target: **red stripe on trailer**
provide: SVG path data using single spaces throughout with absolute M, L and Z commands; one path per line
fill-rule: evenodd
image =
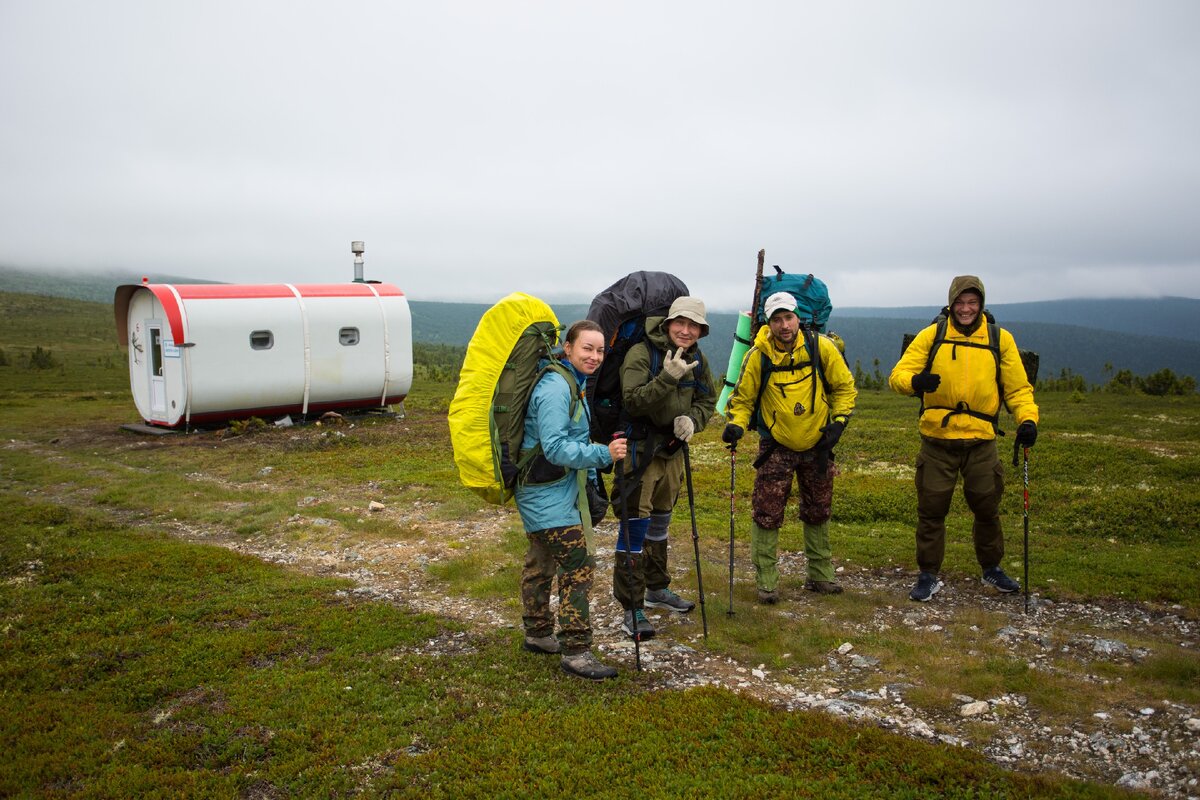
M 237 419 L 244 419 L 254 416 L 265 418 L 301 413 L 301 403 L 293 403 L 268 407 L 259 407 L 194 414 L 190 420 L 190 424 L 200 424 Z M 332 410 L 367 410 L 381 408 L 402 402 L 406 399 L 407 394 L 393 394 L 384 399 L 382 405 L 379 397 L 316 403 L 310 405 L 307 418 Z M 158 420 L 146 419 L 144 423 L 154 426 L 168 428 L 178 427 L 184 424 L 182 420 L 173 424 Z
M 290 285 L 282 284 L 240 285 L 217 284 L 190 284 L 173 286 L 183 300 L 258 299 L 291 298 L 295 296 Z M 399 288 L 390 284 L 349 284 L 293 284 L 302 297 L 363 297 L 373 295 L 372 288 L 381 296 L 405 296 Z
M 185 339 L 182 310 L 170 285 L 160 284 L 145 284 L 141 287 L 152 292 L 164 309 L 164 313 L 172 334 L 172 340 L 176 345 L 185 343 Z

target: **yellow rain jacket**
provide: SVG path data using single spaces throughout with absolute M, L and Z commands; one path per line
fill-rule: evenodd
M 799 452 L 811 450 L 821 437 L 821 429 L 834 417 L 852 415 L 857 395 L 853 377 L 836 345 L 826 336 L 817 336 L 824 378 L 830 385 L 829 395 L 810 365 L 791 371 L 769 371 L 766 389 L 761 394 L 760 422 L 769 436 L 788 449 Z M 802 332 L 798 337 L 794 350 L 790 352 L 777 349 L 772 340 L 769 327 L 765 325 L 759 329 L 753 346 L 743 360 L 741 372 L 726 410 L 727 421 L 746 430 L 760 394 L 763 354 L 777 367 L 810 362 Z M 813 398 L 813 380 L 817 380 L 815 404 Z
M 939 439 L 988 440 L 996 438 L 995 427 L 988 421 L 960 411 L 966 409 L 986 415 L 998 415 L 1001 409 L 1001 400 L 996 379 L 996 358 L 988 348 L 987 322 L 981 310 L 981 322 L 969 337 L 961 334 L 951 321 L 947 322 L 945 342 L 938 348 L 930 372 L 942 376 L 937 390 L 925 394 L 923 400 L 925 408 L 918 423 L 921 435 Z M 1006 330 L 999 328 L 1000 376 L 1004 391 L 1004 398 L 1018 425 L 1026 421 L 1039 422 L 1039 411 L 1013 336 Z M 923 371 L 935 337 L 937 324 L 925 328 L 916 336 L 890 374 L 889 385 L 897 393 L 913 396 L 912 377 Z M 970 341 L 983 347 L 954 346 L 956 341 Z

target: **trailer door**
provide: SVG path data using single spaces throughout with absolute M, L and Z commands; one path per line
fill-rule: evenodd
M 150 353 L 147 362 L 150 373 L 149 377 L 151 414 L 154 419 L 163 421 L 167 420 L 167 409 L 164 372 L 163 373 L 164 359 L 161 322 L 148 322 L 147 327 Z

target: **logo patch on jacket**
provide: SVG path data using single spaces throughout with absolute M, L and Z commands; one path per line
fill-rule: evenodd
M 793 413 L 797 416 L 800 416 L 804 414 L 806 409 L 801 402 L 797 402 L 794 407 Z

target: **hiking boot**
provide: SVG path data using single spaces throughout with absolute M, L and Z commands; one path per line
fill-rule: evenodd
M 560 652 L 560 645 L 556 638 L 552 635 L 538 637 L 525 635 L 523 645 L 524 649 L 531 652 L 542 654 L 556 654 Z
M 567 673 L 591 680 L 602 680 L 615 677 L 619 674 L 616 669 L 599 661 L 590 650 L 574 655 L 563 655 L 561 659 L 561 669 Z
M 839 585 L 829 581 L 807 580 L 804 585 L 805 589 L 819 594 L 828 595 L 839 594 L 843 593 L 843 588 Z
M 680 613 L 687 613 L 695 608 L 695 603 L 682 598 L 668 588 L 654 590 L 646 590 L 644 604 L 650 607 L 661 608 Z
M 637 609 L 632 611 L 625 611 L 621 629 L 626 634 L 633 638 L 636 630 L 638 638 L 643 641 L 653 638 L 655 635 L 655 630 L 645 617 L 642 609 Z M 635 628 L 635 617 L 636 619 L 636 629 Z
M 921 571 L 916 584 L 909 594 L 910 599 L 915 601 L 926 602 L 943 587 L 943 583 L 939 580 L 935 574 Z
M 774 590 L 757 589 L 757 594 L 758 602 L 762 604 L 772 605 L 778 603 L 778 593 Z
M 1019 582 L 1006 575 L 1000 567 L 996 566 L 985 570 L 982 575 L 982 582 L 992 586 L 1002 593 L 1010 593 L 1018 591 L 1020 588 Z

